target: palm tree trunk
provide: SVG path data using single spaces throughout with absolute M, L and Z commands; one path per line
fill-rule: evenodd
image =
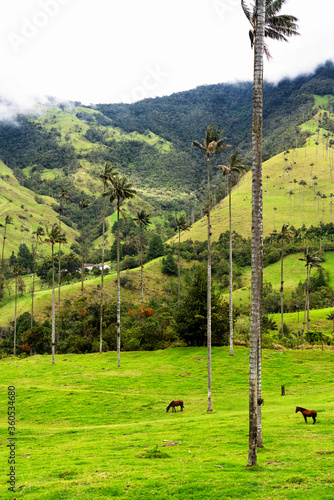
M 52 294 L 52 362 L 54 365 L 55 359 L 55 292 L 54 261 L 54 248 L 52 243 L 52 287 L 53 285 Z
M 281 256 L 281 286 L 280 290 L 281 310 L 281 332 L 282 346 L 284 345 L 284 341 L 283 322 L 283 316 L 284 318 L 283 311 L 283 284 L 284 286 L 283 277 L 283 250 L 284 252 L 283 234 L 282 237 Z
M 180 308 L 180 226 L 178 231 L 179 235 L 179 239 L 178 256 L 178 312 Z
M 234 355 L 233 350 L 233 301 L 232 296 L 233 280 L 232 257 L 232 232 L 231 209 L 231 191 L 232 185 L 231 178 L 231 174 L 229 174 L 229 180 L 228 178 L 229 186 L 229 314 L 230 336 L 230 350 L 229 355 L 232 356 Z
M 4 251 L 6 238 L 6 224 L 5 222 L 5 227 L 4 231 L 3 242 L 2 252 L 1 263 L 1 274 L 3 270 L 4 255 Z
M 121 302 L 120 291 L 120 248 L 119 225 L 119 204 L 120 200 L 118 198 L 117 201 L 117 256 L 117 366 L 120 367 L 120 353 L 121 341 L 120 337 L 121 333 L 120 322 L 120 306 Z
M 142 242 L 142 223 L 140 226 L 140 244 L 141 262 L 141 306 L 143 307 L 144 300 L 144 296 L 143 273 L 143 261 Z
M 13 351 L 13 355 L 16 356 L 16 333 L 17 315 L 17 295 L 18 287 L 17 280 L 18 278 L 16 274 L 15 281 L 15 304 L 14 323 L 14 340 Z
M 208 412 L 212 412 L 211 391 L 211 245 L 210 238 L 211 234 L 210 215 L 210 174 L 209 155 L 207 155 L 207 171 L 208 193 L 208 205 L 207 209 L 208 225 L 208 264 L 207 297 L 207 354 L 208 376 Z
M 34 262 L 33 263 L 33 275 L 32 290 L 31 294 L 32 298 L 31 309 L 31 328 L 33 328 L 34 316 L 34 296 L 35 280 L 36 266 L 36 262 L 37 242 L 37 237 L 36 240 L 36 245 L 35 250 L 33 246 L 32 250 Z
M 101 283 L 101 292 L 100 313 L 100 339 L 99 352 L 102 353 L 102 342 L 103 320 L 103 296 L 104 292 L 103 288 L 104 282 L 104 265 L 105 243 L 105 199 L 103 196 L 103 224 L 102 245 L 102 262 Z
M 84 257 L 83 253 L 84 241 L 84 228 L 83 226 L 84 222 L 83 211 L 83 207 L 82 210 L 82 239 L 81 258 L 82 261 L 81 266 L 81 291 L 83 296 L 84 288 L 84 284 L 83 286 L 84 278 Z
M 307 319 L 307 331 L 309 331 L 309 285 L 310 273 L 309 266 L 307 266 L 307 291 L 306 302 L 307 316 L 306 321 Z
M 257 389 L 258 357 L 258 342 L 261 332 L 261 315 L 262 267 L 263 222 L 262 205 L 262 131 L 263 109 L 263 63 L 264 41 L 265 0 L 257 0 L 257 26 L 254 49 L 253 107 L 252 142 L 252 240 L 251 290 L 252 294 L 250 322 L 249 376 L 249 445 L 247 466 L 257 466 L 257 439 L 258 431 L 257 412 L 258 404 Z

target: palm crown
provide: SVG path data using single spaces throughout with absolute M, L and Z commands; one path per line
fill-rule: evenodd
M 192 144 L 193 146 L 198 148 L 208 156 L 211 154 L 215 154 L 219 153 L 230 146 L 225 144 L 226 138 L 222 137 L 223 129 L 218 129 L 217 124 L 212 123 L 207 127 L 206 134 L 206 139 L 203 138 L 203 145 L 198 141 L 193 141 Z
M 297 18 L 291 15 L 277 15 L 287 0 L 266 0 L 265 27 L 265 37 L 281 41 L 287 41 L 287 37 L 300 34 L 298 32 Z M 245 0 L 241 0 L 241 5 L 244 12 L 252 27 L 249 34 L 252 49 L 254 46 L 257 27 L 257 18 L 258 16 L 256 3 L 250 7 L 246 5 Z M 271 57 L 268 47 L 265 43 L 264 46 L 264 52 L 269 60 Z

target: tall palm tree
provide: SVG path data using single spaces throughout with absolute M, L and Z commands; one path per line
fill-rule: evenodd
M 82 262 L 81 263 L 81 291 L 83 295 L 84 289 L 84 284 L 83 286 L 84 280 L 84 209 L 89 207 L 89 205 L 90 205 L 88 201 L 84 196 L 80 202 L 79 201 L 79 206 L 82 212 L 82 239 L 81 258 Z
M 13 224 L 13 219 L 8 213 L 5 218 L 5 222 L 4 225 L 0 223 L 0 227 L 4 227 L 3 243 L 2 252 L 1 262 L 0 277 L 0 297 L 2 300 L 3 291 L 3 287 L 4 277 L 3 272 L 4 254 L 5 244 L 7 236 L 6 235 L 7 229 L 7 225 L 12 224 Z
M 210 198 L 210 154 L 219 154 L 230 145 L 225 144 L 226 138 L 222 137 L 223 129 L 218 129 L 217 124 L 212 123 L 207 127 L 205 140 L 203 138 L 203 144 L 198 141 L 193 141 L 192 146 L 197 147 L 200 151 L 206 155 L 207 173 L 207 206 L 206 213 L 207 217 L 208 239 L 208 270 L 207 293 L 207 339 L 208 361 L 208 412 L 212 412 L 211 393 L 211 246 L 210 239 L 211 235 L 210 212 L 210 207 L 211 203 Z
M 231 202 L 232 180 L 232 176 L 237 183 L 237 180 L 234 174 L 239 174 L 243 173 L 246 169 L 246 165 L 242 164 L 242 159 L 240 156 L 239 152 L 235 151 L 230 157 L 228 166 L 218 166 L 223 172 L 223 174 L 228 176 L 229 209 L 229 312 L 230 334 L 230 350 L 229 355 L 233 357 L 233 303 L 232 296 L 233 286 L 232 263 L 232 215 Z
M 61 291 L 60 293 L 61 281 L 61 240 L 59 243 L 59 254 L 58 261 L 59 265 L 58 274 L 58 311 L 57 334 L 57 345 L 59 344 L 59 340 L 60 320 L 59 314 L 60 308 L 60 299 Z M 63 187 L 61 187 L 59 193 L 59 199 L 60 203 L 58 208 L 59 216 L 59 232 L 61 229 L 61 216 L 63 213 L 63 204 L 65 199 L 69 199 L 68 192 L 68 190 Z
M 189 226 L 185 216 L 183 215 L 179 215 L 181 216 L 175 218 L 176 222 L 175 233 L 177 230 L 178 234 L 178 286 L 178 312 L 180 308 L 180 298 L 181 294 L 180 275 L 180 235 L 182 231 L 184 231 L 189 230 Z
M 41 242 L 41 237 L 45 235 L 45 234 L 44 230 L 42 226 L 38 226 L 37 231 L 36 229 L 35 235 L 36 239 L 35 244 L 33 244 L 33 273 L 32 294 L 31 315 L 31 328 L 33 327 L 34 317 L 34 299 L 35 281 L 36 267 L 37 247 L 39 239 Z
M 250 31 L 251 45 L 254 49 L 253 99 L 252 146 L 252 230 L 251 245 L 252 249 L 251 266 L 251 300 L 250 325 L 249 372 L 249 442 L 247 466 L 257 466 L 257 450 L 259 434 L 262 434 L 261 426 L 258 426 L 258 391 L 261 361 L 260 351 L 262 308 L 263 268 L 263 227 L 262 204 L 262 132 L 263 110 L 263 62 L 265 27 L 265 14 L 266 0 L 257 0 L 252 13 L 245 5 L 244 1 L 242 0 L 241 5 L 252 27 L 252 31 Z
M 121 336 L 120 313 L 121 300 L 120 291 L 120 246 L 119 223 L 119 217 L 120 213 L 125 220 L 126 218 L 121 209 L 120 204 L 121 200 L 132 198 L 136 195 L 136 191 L 126 177 L 117 176 L 114 181 L 114 183 L 108 190 L 105 194 L 110 196 L 110 202 L 116 201 L 117 221 L 117 364 L 120 368 L 120 358 Z
M 330 205 L 330 222 L 332 222 L 332 199 L 334 196 L 334 194 L 332 193 L 330 193 L 329 196 L 331 198 Z
M 104 288 L 104 271 L 105 249 L 105 198 L 104 194 L 107 190 L 108 186 L 113 184 L 118 173 L 115 169 L 110 162 L 106 162 L 104 169 L 100 174 L 100 178 L 103 183 L 103 203 L 102 226 L 102 261 L 101 284 L 101 290 L 100 313 L 100 339 L 99 352 L 102 353 L 102 348 L 103 318 L 103 310 Z
M 55 284 L 54 261 L 54 248 L 56 244 L 61 244 L 67 242 L 65 234 L 61 230 L 58 224 L 56 222 L 50 229 L 46 227 L 47 238 L 45 238 L 45 241 L 51 244 L 52 262 L 52 340 L 52 363 L 56 362 L 55 361 L 55 344 L 56 346 L 55 337 Z
M 287 240 L 293 237 L 293 231 L 289 229 L 289 225 L 288 223 L 284 223 L 279 234 L 279 238 L 281 239 L 281 286 L 280 290 L 281 306 L 281 327 L 282 345 L 284 344 L 283 317 L 284 319 L 283 308 L 283 288 L 284 284 L 283 277 L 283 269 L 284 247 L 284 239 Z
M 309 330 L 309 287 L 310 275 L 312 267 L 318 268 L 321 267 L 321 259 L 318 257 L 317 253 L 311 253 L 309 247 L 306 247 L 304 251 L 304 257 L 298 259 L 305 262 L 305 266 L 307 270 L 306 293 L 306 300 L 307 322 L 307 330 Z
M 13 351 L 13 355 L 16 356 L 16 338 L 17 312 L 17 308 L 18 288 L 18 276 L 22 274 L 23 270 L 23 268 L 18 264 L 16 263 L 11 267 L 10 272 L 15 279 L 15 302 L 14 323 L 14 334 Z
M 144 297 L 144 289 L 143 268 L 143 242 L 142 233 L 144 228 L 151 224 L 150 218 L 150 214 L 143 210 L 139 211 L 141 212 L 137 212 L 137 216 L 134 219 L 135 223 L 140 227 L 140 250 L 141 272 L 141 304 L 143 307 Z
M 264 41 L 265 37 L 286 41 L 287 37 L 297 33 L 297 19 L 292 16 L 284 15 L 277 15 L 286 0 L 256 0 L 252 8 L 247 6 L 245 0 L 241 0 L 241 5 L 244 12 L 251 25 L 250 36 L 251 46 L 254 50 L 253 101 L 252 146 L 253 155 L 252 210 L 252 300 L 250 326 L 250 371 L 249 382 L 250 386 L 249 423 L 249 441 L 248 466 L 257 465 L 257 446 L 263 446 L 262 436 L 261 407 L 258 403 L 261 399 L 261 329 L 262 307 L 263 258 L 262 173 L 262 132 L 263 110 L 263 54 L 270 58 L 269 50 Z M 257 415 L 257 404 L 259 409 L 259 419 Z
M 3 244 L 2 250 L 1 265 L 1 274 L 3 271 L 4 253 L 6 239 L 7 225 L 13 224 L 13 220 L 11 216 L 8 213 L 5 218 L 5 224 L 0 224 L 0 227 L 4 227 Z

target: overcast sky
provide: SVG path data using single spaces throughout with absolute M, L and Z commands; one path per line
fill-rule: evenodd
M 166 95 L 205 84 L 251 80 L 253 59 L 248 36 L 249 26 L 238 0 L 124 0 L 16 0 L 12 2 L 0 2 L 1 63 L 0 96 L 14 101 L 20 107 L 29 107 L 36 99 L 48 95 L 64 100 L 78 100 L 85 104 L 96 103 L 134 102 L 143 98 Z M 334 60 L 334 0 L 289 0 L 281 12 L 295 15 L 299 20 L 300 36 L 290 39 L 289 43 L 269 42 L 273 59 L 265 64 L 265 79 L 273 81 L 311 71 L 328 59 Z M 4 113 L 4 107 L 0 107 L 0 115 Z

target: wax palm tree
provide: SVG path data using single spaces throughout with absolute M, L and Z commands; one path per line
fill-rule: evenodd
M 11 216 L 9 214 L 5 216 L 5 221 L 4 225 L 0 223 L 0 227 L 4 227 L 3 244 L 2 250 L 1 265 L 1 274 L 3 271 L 4 253 L 6 238 L 7 238 L 6 234 L 8 225 L 13 224 L 13 220 Z
M 284 337 L 283 324 L 284 326 L 283 320 L 284 316 L 283 305 L 283 289 L 284 285 L 283 276 L 283 269 L 284 247 L 284 240 L 287 240 L 293 237 L 294 233 L 290 228 L 289 230 L 289 225 L 288 223 L 284 223 L 279 234 L 279 238 L 281 239 L 281 286 L 280 290 L 281 306 L 281 328 L 282 346 L 284 343 Z
M 223 129 L 218 129 L 217 124 L 210 124 L 207 128 L 206 133 L 206 138 L 203 140 L 203 144 L 198 141 L 193 141 L 192 146 L 197 147 L 200 151 L 206 155 L 207 173 L 207 206 L 206 210 L 208 234 L 208 270 L 207 293 L 207 338 L 208 360 L 208 412 L 212 412 L 211 393 L 211 246 L 210 239 L 211 235 L 210 212 L 210 154 L 219 154 L 229 146 L 225 143 L 227 138 L 222 137 Z
M 105 249 L 105 196 L 103 196 L 103 203 L 102 226 L 102 260 L 101 283 L 101 291 L 100 314 L 100 339 L 99 352 L 102 353 L 102 346 L 103 316 L 103 310 L 104 288 L 104 271 Z M 110 162 L 106 162 L 104 169 L 100 174 L 100 178 L 103 183 L 103 195 L 107 191 L 108 187 L 113 185 L 118 173 L 115 169 Z
M 316 194 L 316 195 L 318 198 L 318 224 L 320 223 L 320 219 L 319 215 L 320 211 L 320 199 L 322 196 L 322 194 L 319 190 Z
M 33 273 L 32 294 L 31 315 L 31 328 L 33 327 L 34 317 L 34 297 L 35 283 L 36 265 L 37 249 L 38 241 L 41 241 L 42 236 L 46 235 L 42 226 L 38 226 L 38 227 L 34 234 L 35 234 L 36 242 L 35 240 L 35 245 L 33 244 L 32 254 L 33 256 Z
M 262 132 L 263 110 L 263 52 L 269 59 L 270 53 L 264 42 L 265 37 L 286 41 L 286 37 L 297 34 L 296 18 L 292 16 L 276 16 L 286 0 L 257 0 L 251 8 L 246 5 L 245 1 L 241 0 L 241 5 L 245 14 L 251 25 L 249 33 L 252 48 L 254 48 L 253 102 L 252 147 L 253 164 L 252 169 L 253 174 L 252 189 L 252 304 L 250 318 L 250 351 L 249 404 L 249 441 L 248 466 L 257 465 L 257 446 L 263 446 L 262 436 L 261 407 L 258 403 L 261 399 L 261 329 L 262 307 L 263 259 L 263 241 L 262 158 Z M 257 406 L 259 411 L 257 416 Z
M 297 18 L 290 15 L 277 15 L 287 0 L 265 0 L 265 26 L 264 37 L 281 41 L 288 41 L 287 38 L 294 35 L 299 35 L 298 31 Z M 251 47 L 254 48 L 255 44 L 256 36 L 258 32 L 259 13 L 261 8 L 258 1 L 250 7 L 247 6 L 245 1 L 241 0 L 241 6 L 252 28 L 249 32 L 249 36 L 251 43 Z M 266 43 L 263 44 L 263 49 L 267 59 L 272 58 Z
M 7 225 L 12 224 L 13 224 L 13 219 L 8 213 L 5 218 L 5 223 L 3 224 L 0 223 L 0 227 L 4 227 L 3 243 L 2 250 L 1 264 L 0 275 L 0 298 L 2 299 L 3 284 L 4 280 L 3 272 L 4 254 L 5 244 L 7 236 L 6 235 L 7 229 Z
M 324 217 L 325 207 L 324 202 L 325 204 L 325 199 L 327 199 L 327 195 L 326 194 L 322 194 L 321 198 L 323 199 L 323 211 L 322 222 L 324 221 Z
M 268 201 L 269 186 L 269 182 L 270 176 L 268 175 L 266 176 L 267 182 L 267 199 Z
M 19 264 L 15 263 L 10 269 L 10 273 L 15 279 L 15 300 L 14 321 L 14 334 L 13 351 L 13 355 L 16 356 L 16 337 L 17 313 L 17 309 L 18 289 L 18 277 L 22 274 L 23 270 L 23 269 Z
M 178 285 L 178 312 L 180 308 L 180 300 L 181 292 L 180 294 L 181 289 L 180 280 L 180 235 L 182 231 L 184 231 L 189 230 L 189 226 L 187 222 L 186 217 L 183 215 L 179 215 L 181 216 L 175 218 L 176 222 L 175 232 L 178 232 Z
M 235 151 L 230 157 L 228 166 L 218 166 L 228 178 L 229 207 L 229 312 L 230 334 L 230 350 L 229 355 L 233 357 L 233 305 L 232 294 L 233 286 L 232 263 L 232 213 L 231 202 L 232 180 L 232 176 L 237 183 L 237 180 L 234 174 L 242 174 L 246 169 L 246 165 L 242 164 L 243 159 L 240 156 L 239 152 Z
M 52 261 L 52 363 L 56 362 L 55 361 L 55 344 L 56 346 L 55 339 L 55 287 L 54 252 L 54 248 L 56 244 L 61 244 L 67 242 L 66 238 L 65 233 L 62 232 L 57 223 L 55 223 L 50 229 L 46 227 L 47 238 L 44 238 L 46 242 L 50 243 L 51 247 Z
M 331 198 L 330 205 L 330 222 L 332 222 L 332 199 L 334 196 L 334 194 L 332 193 L 330 193 L 329 196 Z
M 124 219 L 126 218 L 121 209 L 120 204 L 121 200 L 132 198 L 136 195 L 136 191 L 126 177 L 117 176 L 114 181 L 114 183 L 108 190 L 105 194 L 110 197 L 110 202 L 116 201 L 117 221 L 117 364 L 120 368 L 120 359 L 121 337 L 120 312 L 121 301 L 120 290 L 120 246 L 119 223 L 119 215 L 121 214 Z
M 89 207 L 89 205 L 90 205 L 88 201 L 84 196 L 80 202 L 79 201 L 79 206 L 82 212 L 82 238 L 81 259 L 81 291 L 83 295 L 84 289 L 84 284 L 83 286 L 84 280 L 84 209 Z
M 58 273 L 58 311 L 57 334 L 57 345 L 59 345 L 59 339 L 60 321 L 60 317 L 59 313 L 60 309 L 60 301 L 61 291 L 60 293 L 61 281 L 61 241 L 59 241 L 59 249 L 58 254 L 59 252 L 58 262 L 59 266 Z M 63 187 L 61 187 L 59 193 L 59 199 L 60 203 L 58 208 L 59 216 L 59 231 L 61 231 L 61 216 L 63 213 L 63 204 L 65 199 L 69 199 L 68 192 L 68 190 Z
M 306 293 L 306 300 L 307 322 L 307 330 L 309 330 L 309 287 L 310 275 L 312 267 L 319 268 L 321 267 L 321 260 L 318 256 L 317 253 L 311 253 L 309 247 L 306 247 L 304 251 L 304 257 L 298 259 L 305 262 L 305 266 L 307 270 Z
M 143 265 L 143 243 L 142 239 L 143 229 L 147 227 L 147 226 L 151 224 L 150 218 L 150 214 L 143 210 L 139 211 L 141 212 L 137 212 L 137 216 L 134 219 L 135 223 L 139 226 L 140 230 L 140 250 L 141 272 L 141 304 L 143 307 L 144 297 L 144 292 Z

